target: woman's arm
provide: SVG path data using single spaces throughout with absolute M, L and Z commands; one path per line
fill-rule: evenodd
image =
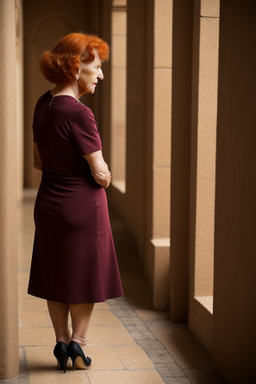
M 102 151 L 100 150 L 84 156 L 84 157 L 87 161 L 90 167 L 91 173 L 97 183 L 101 185 L 104 188 L 108 188 L 109 185 L 111 181 L 111 174 L 109 170 L 108 171 L 108 166 L 105 162 L 102 155 Z

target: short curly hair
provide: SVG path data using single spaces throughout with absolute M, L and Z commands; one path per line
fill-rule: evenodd
M 45 51 L 39 62 L 39 65 L 42 72 L 46 79 L 52 83 L 59 84 L 68 84 L 74 80 L 78 72 L 80 63 L 88 63 L 93 61 L 95 56 L 94 57 L 93 49 L 97 49 L 99 53 L 99 56 L 102 62 L 108 59 L 109 51 L 109 47 L 107 43 L 96 35 L 77 33 L 71 33 L 60 39 L 51 51 Z

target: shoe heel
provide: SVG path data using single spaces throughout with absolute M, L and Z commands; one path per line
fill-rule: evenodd
M 68 349 L 68 354 L 72 361 L 72 370 L 79 369 L 87 369 L 91 364 L 91 360 L 87 355 L 87 358 L 84 354 L 82 349 L 79 344 L 73 341 L 69 344 Z
M 66 372 L 66 368 L 68 360 L 69 357 L 67 355 L 67 357 L 63 359 L 63 360 L 60 364 L 60 370 L 64 370 L 63 371 L 64 374 Z
M 67 362 L 69 358 L 67 351 L 67 346 L 66 344 L 62 342 L 58 342 L 55 347 L 53 353 L 57 360 L 58 368 L 59 370 L 63 370 L 64 374 L 66 372 L 66 368 Z
M 71 357 L 72 363 L 72 370 L 75 370 L 75 362 L 76 358 L 72 359 Z

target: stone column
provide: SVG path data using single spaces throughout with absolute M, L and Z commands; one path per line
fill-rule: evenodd
M 192 70 L 191 72 L 192 60 L 193 12 L 193 2 L 185 0 L 174 0 L 173 5 L 173 56 L 172 95 L 172 118 L 171 179 L 171 244 L 170 267 L 171 281 L 170 304 L 170 312 L 171 320 L 176 321 L 186 321 L 188 316 L 188 292 L 189 270 L 189 213 L 190 191 L 190 161 L 191 119 L 191 96 Z
M 212 334 L 213 281 L 214 243 L 215 201 L 215 175 L 216 153 L 216 135 L 218 76 L 218 53 L 219 31 L 219 1 L 194 0 L 193 40 L 191 106 L 190 187 L 189 244 L 189 327 L 198 338 L 206 350 L 210 352 L 211 348 Z
M 256 206 L 255 202 L 256 190 L 255 178 L 256 170 L 256 111 L 255 107 L 256 61 L 256 52 L 254 48 L 256 43 L 256 27 L 255 23 L 256 5 L 253 0 L 221 0 L 220 18 L 219 100 L 218 105 L 217 143 L 216 196 L 215 243 L 214 285 L 214 306 L 212 358 L 216 373 L 226 382 L 235 384 L 256 382 L 255 363 L 256 348 L 255 341 L 256 307 L 256 294 L 255 283 L 256 269 L 255 244 Z
M 147 148 L 147 170 L 148 174 L 146 196 L 149 197 L 146 215 L 151 212 L 151 223 L 146 220 L 146 225 L 150 225 L 150 239 L 147 245 L 147 253 L 145 263 L 146 267 L 146 271 L 151 283 L 153 291 L 153 305 L 155 309 L 159 309 L 168 308 L 170 299 L 170 203 L 171 135 L 171 100 L 172 78 L 172 14 L 173 4 L 172 0 L 154 0 L 153 12 L 153 45 L 148 38 L 147 52 L 151 52 L 153 60 L 152 76 L 150 71 L 147 72 L 147 84 L 149 84 L 152 77 L 152 95 L 150 87 L 147 106 L 147 122 L 150 122 L 150 105 L 152 96 L 152 136 L 147 136 L 147 144 L 151 143 Z M 144 65 L 148 69 L 148 62 Z M 150 189 L 151 195 L 147 194 Z
M 16 71 L 15 63 L 16 59 L 15 4 L 15 0 L 1 0 L 0 5 L 0 49 L 1 53 L 0 68 L 0 118 L 1 122 L 0 149 L 0 309 L 0 380 L 9 380 L 15 378 L 18 374 L 18 336 L 17 269 L 17 259 L 16 218 L 17 205 L 16 188 L 16 83 L 15 75 Z
M 24 99 L 23 95 L 24 93 L 23 80 L 24 76 L 23 55 L 23 11 L 22 6 L 23 8 L 22 0 L 16 0 L 16 90 L 17 88 L 16 94 L 17 122 L 16 126 L 17 130 L 17 139 L 16 137 L 17 145 L 17 193 L 18 201 L 22 201 L 21 200 L 23 196 L 24 172 L 23 173 L 24 167 Z

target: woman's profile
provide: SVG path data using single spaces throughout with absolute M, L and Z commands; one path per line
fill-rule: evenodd
M 103 79 L 102 63 L 108 58 L 109 48 L 106 42 L 96 36 L 79 33 L 71 33 L 60 40 L 52 50 L 44 53 L 40 61 L 40 67 L 45 78 L 55 85 L 52 89 L 43 94 L 37 102 L 34 113 L 33 124 L 34 146 L 34 166 L 43 172 L 41 182 L 37 195 L 34 209 L 35 227 L 35 234 L 28 293 L 46 300 L 56 337 L 54 352 L 60 369 L 65 372 L 68 359 L 71 358 L 73 368 L 86 369 L 92 363 L 85 351 L 89 323 L 94 304 L 105 300 L 123 295 L 122 286 L 113 241 L 109 218 L 107 201 L 105 189 L 109 186 L 111 175 L 102 155 L 102 145 L 96 121 L 91 109 L 78 100 L 85 93 L 94 93 L 99 81 Z M 68 324 L 69 313 L 71 318 L 71 330 Z

